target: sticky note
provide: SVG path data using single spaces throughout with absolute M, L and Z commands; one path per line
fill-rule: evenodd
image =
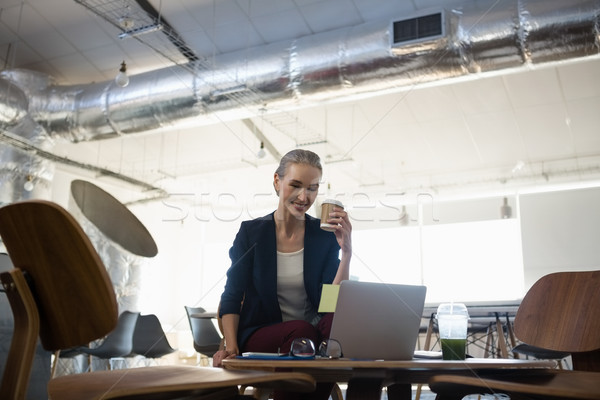
M 323 284 L 321 298 L 318 310 L 319 313 L 335 312 L 339 291 L 340 285 Z

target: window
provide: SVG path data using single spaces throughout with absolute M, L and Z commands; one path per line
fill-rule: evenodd
M 494 301 L 520 299 L 524 293 L 523 262 L 519 219 L 511 219 L 428 225 L 357 231 L 353 232 L 353 257 L 351 271 L 353 278 L 365 281 L 411 284 L 424 284 L 428 287 L 427 302 L 434 303 L 449 301 Z

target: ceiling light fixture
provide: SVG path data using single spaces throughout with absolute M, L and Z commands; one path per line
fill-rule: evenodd
M 399 222 L 401 226 L 405 226 L 409 225 L 410 221 L 410 218 L 406 208 L 406 205 L 404 205 L 403 204 L 401 213 L 399 217 Z
M 264 149 L 264 142 L 261 142 L 259 151 L 257 153 L 257 157 L 260 159 L 264 158 L 266 155 L 266 153 Z
M 23 186 L 24 190 L 28 192 L 30 192 L 34 189 L 33 176 L 31 175 L 27 175 L 26 180 Z
M 505 197 L 503 199 L 503 203 L 500 209 L 500 214 L 502 219 L 507 219 L 511 218 L 512 214 L 512 209 L 508 203 L 508 199 Z
M 129 82 L 129 78 L 126 72 L 127 70 L 126 64 L 125 61 L 123 61 L 120 68 L 118 73 L 115 78 L 115 83 L 120 87 L 124 87 L 128 86 Z

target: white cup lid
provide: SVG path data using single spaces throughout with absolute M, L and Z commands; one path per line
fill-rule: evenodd
M 464 304 L 460 303 L 443 303 L 439 305 L 437 311 L 437 315 L 444 315 L 465 316 L 467 319 L 469 316 L 467 308 Z
M 333 204 L 343 208 L 344 207 L 342 202 L 335 199 L 326 199 L 322 201 L 322 204 L 327 204 L 325 203 L 332 204 Z

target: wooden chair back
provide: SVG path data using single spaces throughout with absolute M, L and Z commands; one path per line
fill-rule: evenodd
M 30 281 L 30 286 L 40 310 L 40 337 L 42 345 L 46 350 L 53 351 L 87 344 L 91 341 L 103 337 L 116 327 L 118 315 L 118 309 L 114 290 L 108 274 L 101 260 L 89 239 L 75 219 L 61 207 L 51 202 L 36 200 L 6 205 L 0 209 L 0 234 L 15 268 L 22 270 Z
M 600 271 L 577 271 L 552 273 L 541 278 L 532 286 L 525 296 L 514 319 L 514 331 L 516 336 L 525 343 L 547 349 L 572 353 L 574 368 L 588 370 L 600 370 Z M 585 365 L 591 361 L 592 365 Z

